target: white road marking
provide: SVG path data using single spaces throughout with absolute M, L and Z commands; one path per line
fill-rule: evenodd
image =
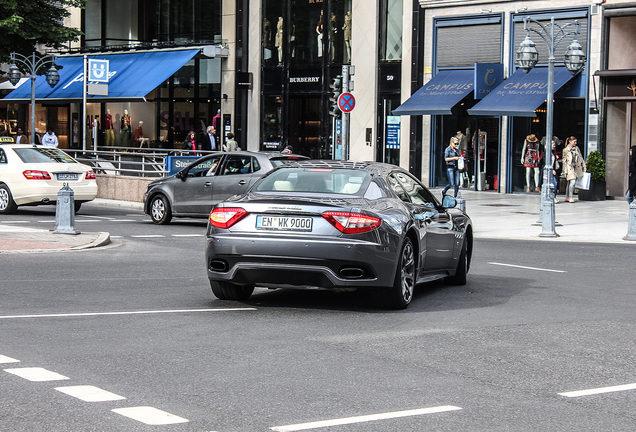
M 38 229 L 21 226 L 0 225 L 0 232 L 21 232 L 28 233 L 43 232 L 47 232 L 50 230 L 46 229 Z
M 90 219 L 75 219 L 75 222 L 78 223 L 102 223 L 105 221 L 100 220 Z
M 532 267 L 509 264 L 492 262 L 487 263 L 493 265 L 512 267 L 517 268 L 519 268 L 533 270 L 549 272 L 563 273 L 567 273 L 567 271 L 560 270 L 548 269 Z
M 0 223 L 7 224 L 14 224 L 30 223 L 30 221 L 0 221 Z
M 204 234 L 173 234 L 172 237 L 203 237 L 206 235 Z
M 4 371 L 18 376 L 28 380 L 37 382 L 44 381 L 67 380 L 69 378 L 60 374 L 38 367 L 30 367 L 26 368 L 16 368 L 4 369 Z
M 131 235 L 131 237 L 136 238 L 163 238 L 166 236 L 162 235 Z
M 36 222 L 43 223 L 53 223 L 57 222 L 53 219 L 51 220 L 39 220 Z
M 57 387 L 56 390 L 74 397 L 87 402 L 102 402 L 127 399 L 124 397 L 90 385 L 81 385 L 79 386 L 75 386 Z
M 112 235 L 110 237 L 111 239 L 116 238 L 124 238 L 124 236 L 120 236 Z
M 55 314 L 27 315 L 18 315 L 0 316 L 0 319 L 33 318 L 47 318 L 70 317 L 102 316 L 125 315 L 153 314 L 172 313 L 212 312 L 241 311 L 254 311 L 258 309 L 254 308 L 228 308 L 222 309 L 194 309 L 172 310 L 162 310 L 132 311 L 110 312 L 77 313 Z
M 188 422 L 188 420 L 155 408 L 147 406 L 139 406 L 141 407 L 120 408 L 111 410 L 114 412 L 149 425 L 160 425 L 182 423 Z
M 462 408 L 454 406 L 441 406 L 429 408 L 419 409 L 379 414 L 353 417 L 338 419 L 283 426 L 271 427 L 270 429 L 277 432 L 289 432 L 305 430 L 333 426 L 373 421 L 396 418 L 429 414 L 445 412 L 450 411 L 461 410 Z
M 558 393 L 559 395 L 569 397 L 576 397 L 593 395 L 614 392 L 630 390 L 636 389 L 636 384 L 625 384 L 627 385 L 622 385 L 607 387 L 592 389 L 577 391 Z
M 112 219 L 108 221 L 111 222 L 135 222 L 138 220 L 130 219 Z
M 0 363 L 13 363 L 20 362 L 20 360 L 14 359 L 7 356 L 1 355 L 0 356 Z

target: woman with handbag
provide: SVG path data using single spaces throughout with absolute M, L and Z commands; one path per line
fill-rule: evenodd
M 444 155 L 449 183 L 442 191 L 442 200 L 449 188 L 454 187 L 454 197 L 458 197 L 459 185 L 459 180 L 458 161 L 460 158 L 460 154 L 458 150 L 459 140 L 455 136 L 451 137 L 449 146 L 445 150 Z
M 567 181 L 567 184 L 565 201 L 572 203 L 574 202 L 573 196 L 576 180 L 580 177 L 582 177 L 584 172 L 586 172 L 586 168 L 585 161 L 577 145 L 577 139 L 571 136 L 566 139 L 566 143 L 563 152 L 563 173 Z

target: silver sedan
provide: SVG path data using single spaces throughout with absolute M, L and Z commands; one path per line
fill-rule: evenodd
M 195 161 L 174 175 L 157 180 L 149 184 L 144 195 L 144 210 L 156 224 L 168 224 L 173 217 L 207 217 L 213 205 L 235 194 L 242 194 L 262 176 L 277 166 L 287 162 L 308 158 L 304 156 L 274 152 L 218 152 L 207 155 Z
M 262 178 L 246 193 L 220 203 L 211 211 L 207 231 L 206 259 L 208 276 L 213 293 L 220 299 L 244 300 L 250 297 L 255 286 L 271 288 L 319 288 L 335 290 L 367 289 L 371 291 L 378 305 L 395 309 L 404 309 L 410 304 L 416 284 L 442 278 L 452 284 L 465 284 L 473 248 L 472 220 L 462 211 L 455 208 L 457 200 L 447 195 L 442 204 L 410 173 L 396 166 L 372 162 L 306 161 L 281 166 Z

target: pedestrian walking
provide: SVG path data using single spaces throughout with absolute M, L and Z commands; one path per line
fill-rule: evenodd
M 555 204 L 560 201 L 556 198 L 558 190 L 558 179 L 559 177 L 557 172 L 560 168 L 559 161 L 556 152 L 556 148 L 560 143 L 559 137 L 553 136 L 551 143 L 551 154 L 550 167 L 552 167 L 552 183 L 554 187 L 554 192 L 553 196 Z M 543 153 L 540 158 L 541 162 L 541 172 L 543 173 L 544 168 L 545 164 L 545 154 Z M 540 187 L 542 186 L 543 175 L 541 176 Z
M 631 204 L 636 198 L 636 146 L 632 146 L 630 149 L 629 170 L 627 197 L 628 203 Z
M 459 139 L 454 136 L 450 140 L 449 146 L 445 150 L 444 155 L 444 159 L 446 163 L 447 175 L 449 182 L 442 192 L 442 200 L 449 188 L 454 187 L 454 197 L 458 197 L 459 185 L 459 173 L 457 165 L 460 155 L 458 148 L 459 143 Z
M 216 136 L 215 138 L 216 131 L 213 126 L 207 126 L 206 133 L 203 138 L 202 145 L 202 150 L 207 151 L 214 151 L 218 150 L 216 144 Z
M 187 150 L 192 151 L 194 156 L 197 156 L 196 134 L 192 129 L 188 134 L 184 142 L 183 149 L 183 150 Z
M 52 147 L 58 147 L 58 139 L 54 132 L 52 128 L 47 128 L 47 132 L 43 135 L 42 140 L 42 145 Z
M 237 151 L 238 147 L 238 144 L 236 140 L 234 140 L 234 134 L 230 132 L 230 133 L 227 134 L 227 139 L 225 145 L 223 146 L 223 150 L 228 152 L 232 152 Z
M 566 139 L 566 143 L 563 152 L 563 173 L 567 181 L 567 184 L 565 201 L 572 203 L 574 202 L 573 196 L 575 185 L 577 178 L 581 177 L 586 170 L 585 161 L 577 145 L 577 137 L 571 136 Z

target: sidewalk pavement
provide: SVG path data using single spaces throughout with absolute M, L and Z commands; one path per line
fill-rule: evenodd
M 466 201 L 466 211 L 473 221 L 474 235 L 476 239 L 494 239 L 531 240 L 543 242 L 576 242 L 630 244 L 636 245 L 636 241 L 622 240 L 628 231 L 629 207 L 625 201 L 614 200 L 565 202 L 562 195 L 558 197 L 562 201 L 555 205 L 556 225 L 555 230 L 559 237 L 554 238 L 540 237 L 542 226 L 534 224 L 538 221 L 540 206 L 540 193 L 516 194 L 503 194 L 487 191 L 477 192 L 461 188 L 460 193 Z M 86 249 L 109 245 L 111 236 L 106 232 L 83 232 L 77 235 L 65 234 L 56 234 L 51 230 L 34 229 L 0 220 L 0 253 L 31 252 L 48 252 Z M 105 206 L 143 210 L 142 203 L 101 199 L 97 199 L 87 205 Z M 441 189 L 432 188 L 431 192 L 440 197 Z

